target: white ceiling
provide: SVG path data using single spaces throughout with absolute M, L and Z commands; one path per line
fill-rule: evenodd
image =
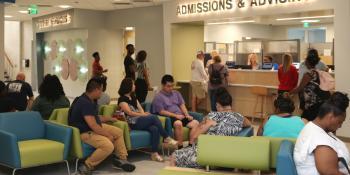
M 12 20 L 21 21 L 30 20 L 34 17 L 42 16 L 45 15 L 61 11 L 66 10 L 58 7 L 60 5 L 69 5 L 73 8 L 87 9 L 108 11 L 118 9 L 132 8 L 136 7 L 149 6 L 157 5 L 169 0 L 16 0 L 16 4 L 7 4 L 5 8 L 5 15 L 9 15 L 13 17 L 9 18 L 5 18 L 5 20 Z M 28 6 L 32 4 L 38 5 L 39 15 L 31 15 L 19 13 L 19 11 L 23 11 L 28 10 Z M 126 3 L 130 5 L 114 4 L 115 3 Z

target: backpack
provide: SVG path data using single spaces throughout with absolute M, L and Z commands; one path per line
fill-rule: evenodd
M 223 65 L 219 70 L 215 70 L 213 65 L 211 65 L 211 69 L 212 71 L 209 78 L 210 83 L 214 85 L 218 85 L 222 84 L 221 72 L 224 67 Z
M 326 91 L 330 91 L 335 89 L 335 80 L 328 72 L 317 70 L 317 72 L 319 76 L 320 83 L 319 86 L 321 90 Z

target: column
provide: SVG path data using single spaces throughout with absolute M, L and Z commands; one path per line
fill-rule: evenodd
M 4 16 L 5 5 L 2 3 L 0 3 L 0 80 L 4 80 L 5 61 L 4 58 L 4 19 L 5 21 Z

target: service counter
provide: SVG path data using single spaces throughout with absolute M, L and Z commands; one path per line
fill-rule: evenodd
M 264 105 L 264 113 L 271 114 L 274 110 L 273 104 L 273 100 L 276 96 L 279 82 L 278 83 L 278 78 L 277 71 L 253 70 L 242 70 L 230 69 L 228 79 L 229 83 L 228 90 L 233 98 L 233 107 L 234 111 L 238 112 L 245 116 L 253 117 L 258 115 L 256 112 L 262 111 L 260 109 L 262 101 L 261 98 L 257 98 L 257 96 L 252 91 L 252 87 L 258 86 L 267 88 L 268 92 L 267 98 L 263 101 Z M 191 88 L 188 80 L 179 80 L 178 84 L 182 88 L 178 90 L 183 94 L 187 106 L 191 106 Z M 200 110 L 210 111 L 210 104 L 208 95 L 205 100 L 199 107 Z M 296 96 L 292 98 L 294 98 L 297 107 L 299 103 Z

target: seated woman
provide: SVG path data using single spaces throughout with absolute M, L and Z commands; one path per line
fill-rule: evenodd
M 41 115 L 44 120 L 50 119 L 49 118 L 51 114 L 54 109 L 62 108 L 66 108 L 70 106 L 70 102 L 66 96 L 65 95 L 63 87 L 59 79 L 56 75 L 53 75 L 47 74 L 44 78 L 39 88 L 39 96 L 34 100 L 31 111 L 39 111 Z
M 294 103 L 288 96 L 289 95 L 284 94 L 284 95 L 277 96 L 279 97 L 274 101 L 275 111 L 276 109 L 276 114 L 272 115 L 263 122 L 258 131 L 257 135 L 261 135 L 265 136 L 283 138 L 297 138 L 300 132 L 303 128 L 305 124 L 301 117 L 297 116 L 293 116 L 292 114 L 295 108 Z
M 121 109 L 126 115 L 126 119 L 131 129 L 136 130 L 145 130 L 151 132 L 152 153 L 151 158 L 152 160 L 161 162 L 165 160 L 158 154 L 158 147 L 161 135 L 164 139 L 165 137 L 164 142 L 172 146 L 176 146 L 178 141 L 173 140 L 169 135 L 164 129 L 158 117 L 149 113 L 144 111 L 140 104 L 137 100 L 134 94 L 135 92 L 135 88 L 134 81 L 129 78 L 125 78 L 121 83 L 120 88 L 118 92 L 120 96 L 118 100 L 118 104 Z
M 212 135 L 229 136 L 234 136 L 238 134 L 244 127 L 249 127 L 251 124 L 249 120 L 244 117 L 239 113 L 233 112 L 232 107 L 232 98 L 225 88 L 222 87 L 217 90 L 216 97 L 216 102 L 217 112 L 213 112 L 209 113 L 207 117 L 200 124 L 194 133 L 193 137 L 197 139 L 199 135 L 204 134 Z M 174 166 L 192 168 L 198 168 L 201 166 L 196 162 L 197 156 L 197 146 L 192 146 L 175 151 L 171 159 L 171 165 Z
M 294 152 L 294 159 L 298 174 L 305 175 L 331 174 L 336 175 L 348 174 L 350 173 L 347 168 L 350 162 L 349 153 L 346 145 L 333 134 L 336 130 L 340 128 L 346 117 L 346 110 L 349 105 L 349 99 L 345 93 L 335 92 L 331 97 L 331 98 L 321 105 L 316 119 L 306 125 L 300 134 L 295 145 Z

